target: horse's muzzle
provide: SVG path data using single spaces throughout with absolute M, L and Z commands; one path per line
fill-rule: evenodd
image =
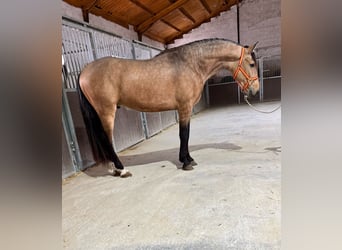
M 248 98 L 249 97 L 252 97 L 256 95 L 257 93 L 258 95 L 259 90 L 255 91 L 254 91 L 251 89 L 249 89 L 247 93 Z

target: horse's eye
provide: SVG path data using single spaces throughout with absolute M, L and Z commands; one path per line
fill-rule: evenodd
M 254 64 L 250 64 L 251 67 L 254 67 L 256 65 Z

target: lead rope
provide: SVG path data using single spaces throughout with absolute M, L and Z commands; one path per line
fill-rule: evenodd
M 272 113 L 279 109 L 281 106 L 280 104 L 277 108 L 274 108 L 276 109 L 270 111 L 266 111 L 260 110 L 253 106 L 248 100 L 248 96 L 246 94 L 244 97 L 245 102 L 253 109 L 256 111 L 257 111 L 261 113 L 268 113 L 266 114 Z

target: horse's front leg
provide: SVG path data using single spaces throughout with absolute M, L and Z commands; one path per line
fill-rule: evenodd
M 190 119 L 192 108 L 191 106 L 191 108 L 187 108 L 181 109 L 178 110 L 179 116 L 179 130 L 180 144 L 179 159 L 183 164 L 182 170 L 192 170 L 193 166 L 197 165 L 192 157 L 190 156 L 188 146 L 190 131 Z

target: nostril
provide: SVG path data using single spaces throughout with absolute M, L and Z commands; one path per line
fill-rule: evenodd
M 250 96 L 254 96 L 255 95 L 251 89 L 250 89 L 248 93 L 249 98 Z

